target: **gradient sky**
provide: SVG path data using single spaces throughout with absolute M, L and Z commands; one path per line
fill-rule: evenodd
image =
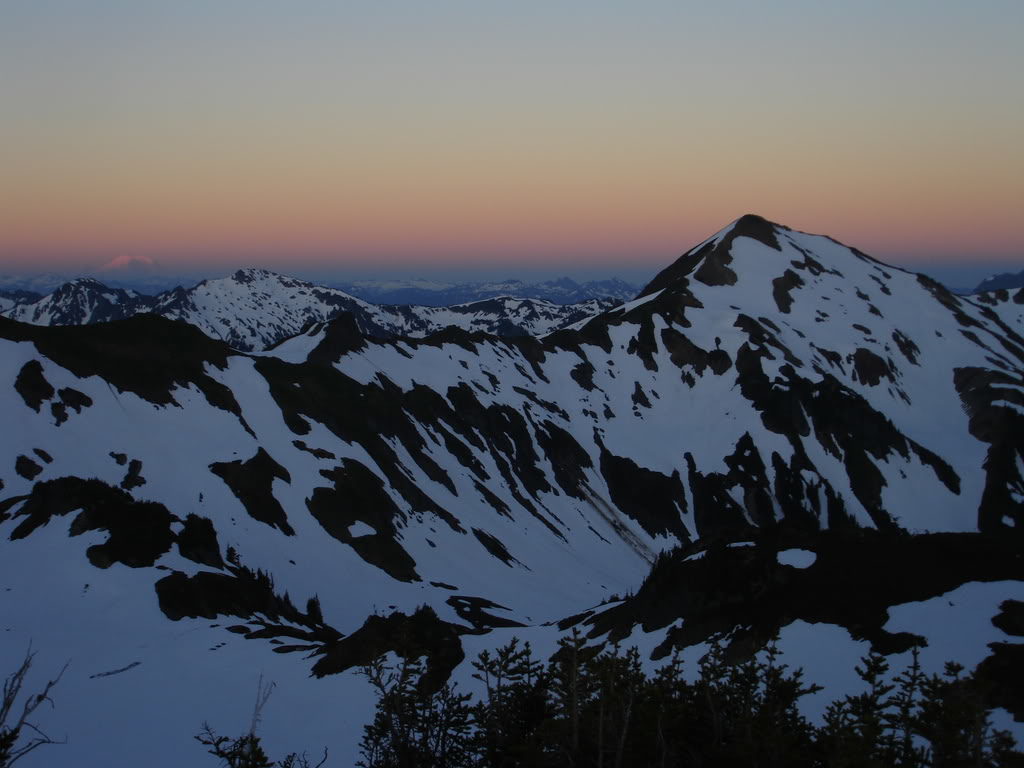
M 878 256 L 898 260 L 1024 262 L 1024 3 L 1019 0 L 793 0 L 699 3 L 682 1 L 312 0 L 0 0 L 0 267 L 87 266 L 121 256 L 154 256 L 166 265 L 370 266 L 662 264 L 748 210 L 800 229 L 826 233 Z

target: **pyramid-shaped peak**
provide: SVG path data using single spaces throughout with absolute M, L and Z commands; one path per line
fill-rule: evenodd
M 737 277 L 727 266 L 731 259 L 730 252 L 733 241 L 738 237 L 751 238 L 777 251 L 782 251 L 777 236 L 778 231 L 789 231 L 788 227 L 770 221 L 756 214 L 749 213 L 740 217 L 711 237 L 688 251 L 656 276 L 640 293 L 638 297 L 645 296 L 668 287 L 672 283 L 693 273 L 696 279 L 709 285 L 732 285 Z

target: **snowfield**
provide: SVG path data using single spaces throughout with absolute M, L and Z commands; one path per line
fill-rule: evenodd
M 1010 307 L 955 296 L 928 279 L 881 263 L 834 241 L 745 216 L 682 256 L 622 307 L 586 306 L 575 321 L 533 300 L 503 299 L 491 307 L 420 308 L 408 315 L 255 269 L 166 298 L 159 317 L 150 312 L 107 323 L 48 327 L 40 314 L 0 320 L 0 654 L 11 669 L 30 645 L 36 653 L 29 690 L 70 662 L 41 725 L 69 744 L 38 749 L 23 766 L 194 765 L 208 759 L 193 737 L 204 721 L 232 736 L 247 728 L 259 676 L 277 683 L 259 730 L 270 755 L 329 747 L 331 764 L 350 765 L 372 708 L 371 691 L 349 660 L 367 650 L 392 654 L 413 613 L 426 604 L 436 615 L 419 641 L 462 687 L 473 690 L 470 663 L 478 652 L 521 637 L 545 658 L 573 626 L 591 642 L 639 646 L 652 669 L 675 647 L 690 670 L 715 636 L 739 644 L 778 635 L 784 660 L 827 688 L 806 701 L 808 717 L 819 718 L 825 702 L 857 688 L 852 666 L 872 645 L 887 648 L 894 668 L 906 662 L 908 632 L 926 640 L 926 669 L 952 658 L 972 667 L 988 657 L 992 642 L 1020 642 L 991 623 L 1004 601 L 1022 599 L 1018 539 L 1024 519 L 1024 345 Z M 77 305 L 79 318 L 139 297 L 107 293 L 103 303 Z M 525 329 L 529 335 L 479 333 L 484 316 Z M 370 621 L 381 621 L 378 634 L 360 631 Z

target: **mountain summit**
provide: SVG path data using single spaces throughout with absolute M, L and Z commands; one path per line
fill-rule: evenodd
M 738 237 L 747 237 L 776 250 L 782 251 L 775 234 L 777 230 L 790 230 L 780 225 L 774 224 L 755 214 L 746 214 L 715 235 L 689 251 L 655 277 L 638 295 L 642 297 L 662 289 L 679 279 L 693 274 L 695 279 L 707 285 L 734 285 L 737 277 L 727 266 L 732 261 L 731 248 L 733 241 Z
M 453 327 L 418 338 L 369 336 L 352 310 L 315 324 L 266 351 L 248 354 L 192 325 L 149 314 L 93 325 L 46 327 L 0 318 L 0 417 L 9 428 L 0 444 L 1 647 L 11 659 L 32 640 L 40 658 L 76 660 L 58 710 L 75 734 L 74 753 L 47 752 L 49 765 L 87 764 L 109 754 L 111 720 L 123 736 L 124 762 L 178 765 L 191 761 L 187 737 L 202 719 L 234 721 L 259 670 L 278 682 L 284 718 L 266 712 L 267 737 L 299 749 L 324 743 L 348 762 L 370 710 L 359 666 L 389 651 L 425 657 L 431 686 L 450 678 L 473 686 L 468 656 L 518 635 L 546 653 L 574 626 L 592 646 L 615 641 L 640 645 L 648 664 L 674 650 L 694 654 L 716 637 L 739 659 L 777 634 L 786 664 L 809 666 L 823 647 L 851 662 L 869 649 L 903 654 L 916 644 L 943 651 L 944 626 L 965 632 L 955 652 L 963 663 L 991 670 L 993 702 L 1024 718 L 1024 705 L 1010 683 L 1020 648 L 1011 619 L 989 621 L 1021 594 L 1024 517 L 1024 340 L 1014 328 L 1013 301 L 999 307 L 953 295 L 928 278 L 890 267 L 833 240 L 745 216 L 666 267 L 634 300 L 539 336 L 500 337 Z M 232 314 L 258 330 L 262 311 L 314 289 L 258 272 L 243 272 L 167 301 L 181 313 L 199 311 L 215 326 Z M 139 689 L 160 693 L 160 723 L 135 704 Z

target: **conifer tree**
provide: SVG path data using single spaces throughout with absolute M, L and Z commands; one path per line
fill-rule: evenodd
M 541 662 L 533 658 L 529 642 L 520 646 L 518 639 L 514 638 L 510 643 L 496 650 L 493 655 L 484 650 L 473 666 L 476 671 L 473 676 L 485 684 L 485 698 L 473 709 L 474 719 L 478 730 L 479 750 L 485 764 L 494 766 L 541 765 L 546 761 L 542 727 L 552 714 L 548 677 Z
M 262 718 L 262 712 L 276 685 L 272 682 L 264 686 L 262 674 L 258 681 L 255 703 L 249 731 L 236 739 L 218 735 L 206 721 L 202 725 L 202 730 L 194 738 L 208 748 L 208 753 L 218 758 L 226 768 L 321 768 L 327 760 L 327 752 L 326 748 L 321 761 L 312 767 L 306 754 L 291 753 L 278 762 L 272 761 L 263 749 L 260 738 L 256 733 Z
M 515 640 L 496 650 L 482 652 L 472 667 L 484 690 L 475 704 L 449 687 L 428 696 L 416 684 L 423 663 L 406 659 L 390 666 L 379 660 L 366 671 L 380 694 L 375 720 L 364 729 L 363 768 L 527 768 L 667 768 L 671 766 L 729 766 L 757 768 L 1007 768 L 1024 765 L 1010 734 L 991 729 L 983 687 L 957 665 L 948 665 L 945 675 L 924 676 L 916 649 L 906 670 L 891 677 L 887 659 L 876 652 L 864 657 L 856 668 L 866 690 L 840 698 L 827 708 L 824 725 L 817 729 L 799 711 L 800 698 L 821 689 L 781 662 L 774 642 L 750 659 L 732 664 L 721 644 L 712 641 L 692 682 L 686 679 L 678 653 L 649 676 L 635 647 L 624 651 L 617 645 L 592 647 L 576 632 L 560 641 L 560 647 L 546 666 L 532 657 L 530 647 Z
M 360 747 L 361 760 L 356 764 L 365 768 L 456 768 L 467 764 L 471 752 L 469 695 L 458 693 L 454 685 L 447 684 L 435 693 L 428 693 L 419 685 L 425 667 L 419 658 L 399 657 L 398 663 L 390 664 L 380 657 L 361 670 L 379 694 L 373 721 L 365 727 Z

